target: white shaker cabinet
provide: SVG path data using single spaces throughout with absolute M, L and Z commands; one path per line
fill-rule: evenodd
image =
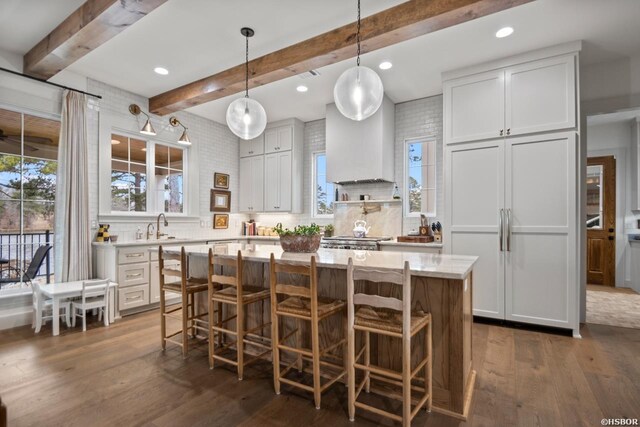
M 500 138 L 504 133 L 504 71 L 499 70 L 482 73 L 445 82 L 443 86 L 445 97 L 445 116 L 444 120 L 445 138 L 448 143 L 452 143 L 495 138 Z
M 269 154 L 265 156 L 265 203 L 264 210 L 268 212 L 287 212 L 291 210 L 292 196 L 292 151 Z
M 285 126 L 277 127 L 265 130 L 264 134 L 265 142 L 265 153 L 267 154 L 282 151 L 292 150 L 293 145 L 293 127 L 286 124 Z
M 249 140 L 245 140 L 239 139 L 240 153 L 240 158 L 259 155 L 264 154 L 265 144 L 265 136 L 266 135 L 262 134 L 257 137 L 253 139 Z
M 504 249 L 502 220 L 504 216 L 504 145 L 502 140 L 455 145 L 445 151 L 446 168 L 445 183 L 448 194 L 445 209 L 447 216 L 444 238 L 446 253 L 460 255 L 471 255 L 479 257 L 473 273 L 473 309 L 474 315 L 499 319 L 504 319 L 505 314 L 504 295 Z
M 239 210 L 242 212 L 262 212 L 264 208 L 264 156 L 254 156 L 240 159 L 240 179 L 239 184 L 240 188 L 239 195 Z
M 444 245 L 445 253 L 479 256 L 474 273 L 473 312 L 478 316 L 571 329 L 579 335 L 580 268 L 579 207 L 579 156 L 578 152 L 579 122 L 576 118 L 578 102 L 576 65 L 581 44 L 577 42 L 555 46 L 443 74 L 444 95 L 445 193 Z
M 505 134 L 510 135 L 519 135 L 531 133 L 572 128 L 576 127 L 576 101 L 575 56 L 570 55 L 529 62 L 505 69 Z
M 482 72 L 445 81 L 443 85 L 444 95 L 444 124 L 446 144 L 475 141 L 549 131 L 576 128 L 576 55 L 569 54 L 555 57 L 533 60 L 503 68 Z
M 241 212 L 252 213 L 269 212 L 302 213 L 303 185 L 303 142 L 304 124 L 295 118 L 267 124 L 266 129 L 262 136 L 264 140 L 263 154 L 240 158 L 239 199 L 239 208 Z M 246 142 L 240 141 L 241 145 Z
M 575 327 L 578 300 L 577 285 L 578 279 L 577 212 L 577 142 L 575 132 L 562 132 L 553 134 L 526 136 L 508 140 L 505 149 L 505 218 L 504 222 L 505 290 L 505 307 L 507 320 L 566 328 Z

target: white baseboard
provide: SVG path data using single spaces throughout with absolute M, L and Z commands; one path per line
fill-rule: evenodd
M 30 307 L 23 310 L 15 310 L 7 312 L 0 314 L 0 330 L 10 329 L 26 325 L 30 325 L 32 322 L 33 312 Z

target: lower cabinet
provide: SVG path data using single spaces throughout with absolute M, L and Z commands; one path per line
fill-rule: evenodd
M 138 307 L 148 305 L 149 303 L 149 284 L 138 285 L 125 287 L 119 287 L 118 292 L 118 309 L 121 311 Z

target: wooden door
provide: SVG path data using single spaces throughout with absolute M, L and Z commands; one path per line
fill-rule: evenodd
M 587 283 L 609 286 L 615 286 L 615 252 L 616 188 L 616 159 L 612 156 L 594 157 L 588 158 L 587 167 Z
M 503 227 L 504 217 L 504 140 L 490 141 L 446 146 L 445 153 L 446 220 L 444 226 L 444 237 L 445 253 L 461 255 L 471 255 L 479 257 L 473 272 L 473 315 L 498 319 L 504 319 L 504 257 L 505 251 Z
M 444 83 L 445 135 L 445 140 L 448 144 L 486 139 L 501 138 L 504 134 L 504 71 L 497 70 L 449 81 Z
M 575 316 L 578 294 L 576 233 L 577 229 L 577 204 L 576 135 L 573 131 L 551 134 L 508 138 L 505 149 L 505 307 L 507 320 L 566 328 L 574 328 L 576 320 Z

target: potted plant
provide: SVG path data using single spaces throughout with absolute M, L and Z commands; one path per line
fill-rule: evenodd
M 324 236 L 327 237 L 332 237 L 333 235 L 334 230 L 334 226 L 331 224 L 324 226 Z
M 320 227 L 314 223 L 308 226 L 304 225 L 298 225 L 292 230 L 283 227 L 281 223 L 278 223 L 273 229 L 280 237 L 280 242 L 281 246 L 285 252 L 293 252 L 312 253 L 317 251 L 320 245 L 321 236 L 320 231 Z

